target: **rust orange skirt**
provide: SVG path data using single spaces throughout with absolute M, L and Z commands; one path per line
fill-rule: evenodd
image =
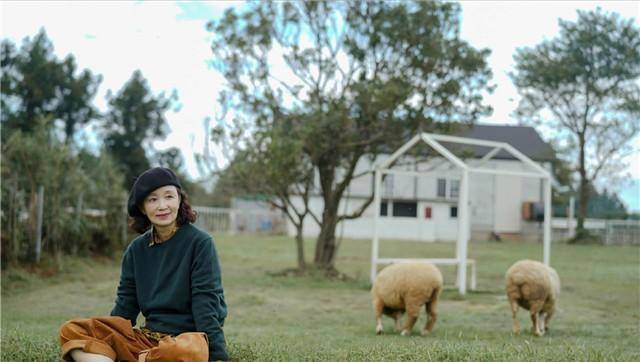
M 131 361 L 166 362 L 171 361 L 198 362 L 208 362 L 208 345 L 206 334 L 198 332 L 187 332 L 174 337 L 166 335 L 156 340 L 150 333 L 145 334 L 141 330 L 132 328 L 131 322 L 125 318 L 109 316 L 84 319 L 77 319 L 66 322 L 59 330 L 62 358 L 67 361 L 72 361 L 69 352 L 74 349 L 80 349 L 85 352 L 104 355 L 116 361 Z

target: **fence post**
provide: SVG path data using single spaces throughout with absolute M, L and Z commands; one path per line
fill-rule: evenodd
M 236 209 L 231 209 L 230 214 L 229 212 L 230 229 L 229 231 L 231 235 L 235 235 L 236 233 L 236 225 L 237 219 L 236 221 L 237 216 L 236 213 Z
M 43 214 L 44 192 L 44 186 L 40 185 L 38 189 L 37 204 L 37 226 L 36 230 L 35 251 L 35 262 L 39 263 L 41 255 L 41 242 L 42 234 Z

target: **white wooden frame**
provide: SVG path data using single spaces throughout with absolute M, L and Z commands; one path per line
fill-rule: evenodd
M 472 264 L 472 289 L 475 289 L 475 262 L 468 259 L 467 254 L 470 231 L 469 212 L 469 173 L 482 173 L 539 178 L 544 181 L 544 225 L 543 248 L 543 262 L 549 266 L 550 260 L 551 224 L 551 174 L 545 169 L 507 143 L 444 135 L 422 133 L 415 136 L 374 169 L 374 215 L 370 279 L 372 283 L 377 273 L 377 265 L 411 261 L 453 265 L 457 265 L 457 279 L 456 284 L 461 295 L 466 293 L 466 282 L 467 264 Z M 458 203 L 458 236 L 456 244 L 456 258 L 430 259 L 423 259 L 379 258 L 379 246 L 378 225 L 380 214 L 381 192 L 380 193 L 382 174 L 422 175 L 426 172 L 395 170 L 391 168 L 394 162 L 420 141 L 424 142 L 457 167 L 462 170 Z M 490 147 L 494 148 L 482 158 L 479 166 L 471 167 L 439 143 L 443 142 Z M 531 168 L 531 172 L 491 169 L 481 167 L 502 149 Z

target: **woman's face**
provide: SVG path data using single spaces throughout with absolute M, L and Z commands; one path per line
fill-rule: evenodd
M 156 226 L 168 226 L 173 224 L 177 218 L 179 206 L 180 206 L 180 197 L 177 188 L 172 185 L 168 185 L 159 188 L 147 195 L 143 202 L 143 212 L 149 219 L 152 224 Z

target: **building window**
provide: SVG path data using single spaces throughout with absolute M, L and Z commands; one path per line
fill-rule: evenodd
M 437 197 L 440 197 L 445 198 L 446 196 L 446 179 L 438 179 L 437 182 Z
M 383 190 L 383 195 L 390 198 L 393 197 L 394 185 L 394 175 L 389 174 L 384 178 L 383 185 L 384 189 Z
M 382 201 L 380 207 L 380 216 L 387 216 L 388 212 L 388 202 L 386 201 Z
M 449 180 L 451 181 L 450 184 L 449 194 L 450 198 L 455 199 L 459 197 L 460 180 Z
M 406 202 L 400 201 L 398 202 L 393 202 L 393 217 L 417 217 L 417 202 Z
M 439 178 L 437 181 L 437 197 L 442 198 L 452 199 L 456 199 L 459 197 L 460 189 L 460 180 Z
M 431 219 L 432 217 L 432 209 L 429 205 L 429 207 L 425 207 L 425 219 Z
M 450 217 L 453 218 L 457 218 L 458 213 L 458 209 L 457 206 L 451 206 L 450 209 Z

